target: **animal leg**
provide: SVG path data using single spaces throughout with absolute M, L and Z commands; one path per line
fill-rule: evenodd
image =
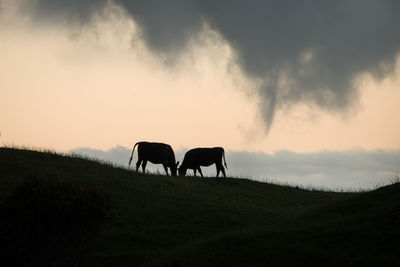
M 147 160 L 144 160 L 142 164 L 142 169 L 143 173 L 145 173 L 145 169 L 147 164 Z
M 169 176 L 168 171 L 168 169 L 166 165 L 164 163 L 163 166 L 167 176 Z
M 137 173 L 140 166 L 141 162 L 142 164 L 142 159 L 138 159 L 137 163 L 136 164 L 136 171 Z
M 222 163 L 217 165 L 216 164 L 217 172 L 217 177 L 219 176 L 220 170 L 225 178 L 226 178 L 225 170 L 223 166 L 222 167 Z
M 193 169 L 194 175 L 195 178 L 196 176 L 196 170 L 197 172 L 196 168 Z
M 218 177 L 220 172 L 220 167 L 217 163 L 216 165 L 216 170 L 217 172 L 216 177 Z
M 203 177 L 204 177 L 201 170 L 200 166 L 198 167 L 197 168 L 202 178 Z
M 225 170 L 223 166 L 221 166 L 221 170 L 224 177 L 225 179 L 226 177 Z

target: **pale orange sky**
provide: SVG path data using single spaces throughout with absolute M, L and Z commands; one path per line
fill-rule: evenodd
M 189 50 L 169 66 L 163 61 L 163 54 L 155 54 L 147 49 L 134 22 L 129 18 L 109 13 L 106 20 L 95 19 L 92 24 L 76 32 L 57 26 L 32 26 L 29 20 L 22 20 L 11 11 L 0 16 L 0 145 L 24 145 L 66 151 L 78 147 L 88 147 L 106 149 L 119 145 L 130 147 L 139 140 L 167 142 L 177 149 L 201 146 L 222 146 L 229 150 L 257 151 L 271 153 L 283 149 L 298 152 L 312 152 L 324 150 L 382 149 L 399 150 L 400 122 L 398 107 L 400 100 L 400 56 L 397 62 L 396 73 L 376 82 L 367 72 L 354 78 L 362 95 L 359 103 L 345 114 L 328 114 L 317 108 L 299 105 L 287 110 L 278 111 L 268 135 L 263 132 L 262 120 L 258 109 L 259 101 L 254 87 L 256 83 L 244 75 L 234 63 L 232 49 L 218 34 L 208 29 L 189 45 Z

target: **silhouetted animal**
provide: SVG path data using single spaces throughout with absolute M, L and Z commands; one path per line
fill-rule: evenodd
M 179 162 L 175 163 L 175 157 L 174 152 L 171 146 L 167 144 L 162 143 L 144 142 L 139 142 L 134 145 L 131 156 L 129 162 L 129 166 L 130 166 L 133 156 L 135 148 L 138 144 L 138 160 L 136 164 L 136 172 L 142 162 L 142 169 L 144 174 L 146 166 L 148 160 L 149 161 L 154 164 L 162 164 L 164 168 L 167 175 L 168 175 L 168 171 L 167 167 L 169 167 L 172 175 L 176 176 L 177 172 L 177 169 Z
M 196 170 L 198 170 L 202 178 L 203 176 L 200 166 L 209 166 L 216 163 L 217 176 L 218 178 L 220 170 L 226 179 L 225 169 L 222 164 L 222 158 L 224 161 L 225 167 L 227 167 L 225 159 L 224 150 L 222 147 L 215 147 L 213 148 L 197 148 L 189 150 L 185 155 L 182 164 L 178 169 L 179 175 L 184 176 L 186 175 L 187 169 L 193 169 L 194 173 L 194 176 L 196 176 Z

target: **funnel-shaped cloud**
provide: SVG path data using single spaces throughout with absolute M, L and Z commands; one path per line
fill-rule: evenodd
M 149 1 L 129 0 L 83 0 L 79 1 L 45 0 L 37 0 L 36 15 L 53 17 L 69 14 L 70 18 L 85 22 L 91 14 L 108 3 L 118 4 L 140 25 L 142 35 L 148 45 L 153 51 L 162 52 L 173 56 L 182 52 L 190 39 L 198 34 L 204 29 L 204 25 L 219 33 L 232 48 L 238 65 L 249 78 L 256 80 L 258 85 L 257 91 L 261 99 L 260 109 L 267 131 L 274 119 L 275 109 L 300 103 L 317 106 L 329 112 L 340 112 L 350 107 L 358 98 L 358 92 L 354 84 L 354 78 L 360 73 L 369 72 L 378 78 L 392 71 L 397 54 L 400 49 L 400 36 L 398 32 L 400 25 L 400 1 L 353 0 L 321 1 L 281 1 L 191 0 Z

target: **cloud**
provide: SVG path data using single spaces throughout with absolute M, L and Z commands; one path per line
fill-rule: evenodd
M 400 156 L 400 151 L 386 151 L 382 150 L 370 151 L 359 150 L 357 151 L 344 151 L 340 152 L 330 151 L 326 151 L 311 153 L 296 153 L 288 151 L 280 151 L 274 154 L 243 152 L 233 152 L 229 153 L 229 160 L 232 168 L 229 170 L 238 175 L 242 175 L 261 180 L 265 179 L 280 182 L 284 182 L 304 185 L 308 185 L 338 189 L 343 188 L 347 189 L 366 188 L 370 188 L 390 182 L 395 172 L 399 170 Z
M 71 25 L 79 24 L 82 25 L 90 22 L 92 15 L 100 11 L 104 8 L 108 1 L 106 0 L 83 0 L 85 1 L 75 0 L 66 1 L 60 0 L 35 0 L 33 1 L 21 0 L 18 2 L 23 3 L 19 6 L 26 12 L 32 12 L 33 17 L 35 21 L 42 22 L 60 22 L 67 23 Z
M 400 151 L 387 151 L 383 150 L 369 151 L 358 150 L 354 151 L 343 152 L 325 151 L 313 153 L 296 153 L 288 151 L 280 151 L 274 154 L 226 151 L 226 159 L 228 167 L 227 172 L 228 176 L 248 178 L 254 180 L 281 183 L 287 183 L 292 185 L 296 185 L 327 188 L 336 190 L 339 189 L 351 190 L 358 189 L 369 189 L 384 185 L 393 182 L 394 174 L 399 171 L 400 157 Z M 121 146 L 105 151 L 88 148 L 76 148 L 67 153 L 83 155 L 102 160 L 108 161 L 120 166 L 127 167 L 129 158 L 132 150 Z M 164 170 L 160 165 L 156 165 L 149 163 L 147 166 L 147 171 L 164 174 Z M 201 168 L 206 176 L 215 176 L 216 172 L 215 166 Z M 176 159 L 182 161 L 186 150 L 175 151 Z M 131 168 L 133 168 L 137 159 L 137 152 L 136 150 Z
M 357 75 L 368 72 L 378 79 L 393 72 L 395 62 L 400 46 L 400 36 L 398 32 L 400 25 L 400 1 L 376 1 L 372 0 L 304 1 L 298 2 L 275 0 L 271 1 L 191 0 L 150 1 L 130 0 L 80 0 L 69 1 L 57 0 L 35 0 L 34 13 L 38 18 L 67 18 L 71 21 L 86 23 L 93 13 L 98 11 L 108 4 L 113 3 L 123 8 L 140 26 L 141 34 L 149 48 L 158 53 L 166 54 L 173 58 L 186 51 L 188 42 L 204 31 L 204 25 L 221 35 L 234 51 L 235 61 L 248 78 L 257 81 L 255 91 L 260 98 L 259 108 L 267 133 L 273 122 L 276 110 L 301 103 L 320 108 L 328 112 L 339 113 L 348 111 L 359 98 L 359 93 L 355 81 Z
M 69 151 L 68 153 L 72 155 L 75 155 L 88 157 L 97 160 L 99 160 L 114 164 L 118 166 L 125 167 L 129 166 L 128 165 L 130 154 L 131 153 L 129 149 L 121 146 L 117 146 L 113 148 L 106 151 L 95 149 L 83 147 L 79 147 Z
M 221 34 L 234 50 L 240 67 L 248 76 L 259 80 L 258 93 L 261 99 L 260 109 L 268 131 L 273 120 L 276 109 L 301 102 L 316 105 L 328 111 L 343 111 L 350 107 L 357 98 L 358 92 L 352 81 L 357 74 L 368 71 L 378 77 L 393 69 L 396 54 L 400 47 L 400 37 L 397 33 L 400 23 L 399 11 L 400 3 L 393 1 L 360 1 L 304 1 L 295 3 L 288 1 L 171 1 L 154 4 L 148 1 L 117 1 L 128 10 L 143 28 L 146 40 L 151 48 L 166 51 L 175 51 L 175 47 L 183 47 L 190 37 L 201 29 L 201 24 L 206 23 L 213 29 Z

